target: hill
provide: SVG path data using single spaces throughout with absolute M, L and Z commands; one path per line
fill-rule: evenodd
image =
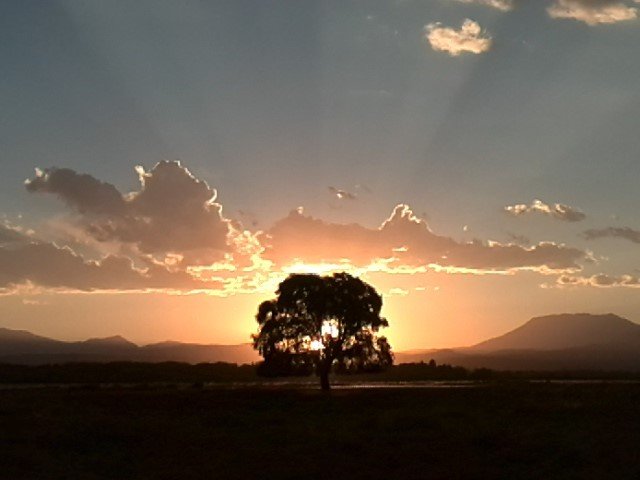
M 533 318 L 521 326 L 501 336 L 493 338 L 470 347 L 454 349 L 416 351 L 396 354 L 397 363 L 402 363 L 434 360 L 439 363 L 448 363 L 469 368 L 489 368 L 502 370 L 640 370 L 640 325 L 613 314 L 595 315 L 582 313 L 552 315 Z
M 611 345 L 627 347 L 640 347 L 640 325 L 613 314 L 595 315 L 583 313 L 579 314 L 570 314 L 552 315 L 533 318 L 521 326 L 501 336 L 485 341 L 474 346 L 469 350 L 478 351 L 521 350 L 557 350 L 578 348 L 599 345 Z
M 79 342 L 66 342 L 35 335 L 26 331 L 0 328 L 0 363 L 36 364 L 91 361 L 133 361 L 152 362 L 175 361 L 192 363 L 215 362 L 222 362 L 242 364 L 257 362 L 259 357 L 249 344 L 231 345 L 207 345 L 173 342 L 164 342 L 142 346 L 137 345 L 120 336 L 101 338 L 94 338 Z

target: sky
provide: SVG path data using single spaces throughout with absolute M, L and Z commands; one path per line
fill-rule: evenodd
M 0 325 L 69 341 L 120 334 L 140 344 L 166 340 L 227 344 L 245 343 L 256 330 L 255 316 L 259 302 L 274 297 L 279 282 L 292 272 L 327 274 L 343 270 L 360 277 L 382 293 L 390 343 L 397 350 L 467 346 L 515 328 L 533 316 L 566 312 L 615 313 L 640 322 L 640 214 L 638 210 L 640 87 L 640 0 L 425 0 L 33 1 L 8 0 L 0 6 Z

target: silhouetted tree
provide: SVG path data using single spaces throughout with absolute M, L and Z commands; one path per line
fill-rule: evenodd
M 391 347 L 384 336 L 378 336 L 379 328 L 388 326 L 387 320 L 380 316 L 382 298 L 372 286 L 346 273 L 338 273 L 331 276 L 321 276 L 313 274 L 293 274 L 280 283 L 275 299 L 263 302 L 259 307 L 256 319 L 259 325 L 258 333 L 253 336 L 253 345 L 265 359 L 258 367 L 258 374 L 269 376 L 308 375 L 314 372 L 319 376 L 322 390 L 330 390 L 329 375 L 332 368 L 339 372 L 359 372 L 378 371 L 393 363 Z

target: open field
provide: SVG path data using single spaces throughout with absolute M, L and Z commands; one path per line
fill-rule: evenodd
M 384 389 L 340 389 L 326 395 L 315 389 L 238 388 L 40 388 L 0 390 L 0 470 L 2 479 L 123 478 L 183 479 L 322 478 L 376 479 L 535 478 L 640 478 L 640 386 L 636 383 L 535 383 L 516 382 L 459 388 Z

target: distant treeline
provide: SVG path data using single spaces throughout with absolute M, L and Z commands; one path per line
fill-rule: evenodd
M 471 369 L 447 364 L 437 364 L 432 359 L 430 362 L 406 363 L 393 366 L 380 373 L 365 377 L 370 381 L 387 381 L 391 382 L 412 381 L 467 380 L 467 381 L 508 380 L 595 380 L 599 379 L 616 380 L 640 380 L 640 372 L 616 371 L 581 370 L 526 371 L 516 371 L 494 370 L 486 368 Z M 364 376 L 359 376 L 364 380 Z
M 194 364 L 175 362 L 149 363 L 135 362 L 120 362 L 98 363 L 83 362 L 33 366 L 29 365 L 0 364 L 0 384 L 115 384 L 148 383 L 188 383 L 197 385 L 207 383 L 266 382 L 271 381 L 258 376 L 258 365 L 238 365 L 224 362 Z M 431 361 L 396 365 L 380 372 L 369 374 L 347 374 L 335 375 L 334 380 L 341 383 L 374 382 L 447 381 L 532 380 L 574 379 L 579 380 L 601 379 L 640 380 L 640 372 L 564 371 L 501 371 L 486 369 L 469 369 Z
M 114 362 L 102 363 L 82 362 L 46 365 L 24 365 L 0 364 L 0 383 L 7 384 L 39 383 L 48 384 L 60 384 L 77 383 L 84 384 L 107 383 L 119 383 L 162 382 L 173 383 L 222 382 L 256 381 L 256 368 L 252 365 L 239 365 L 231 363 L 209 363 L 193 364 L 177 362 L 148 363 L 136 362 Z

